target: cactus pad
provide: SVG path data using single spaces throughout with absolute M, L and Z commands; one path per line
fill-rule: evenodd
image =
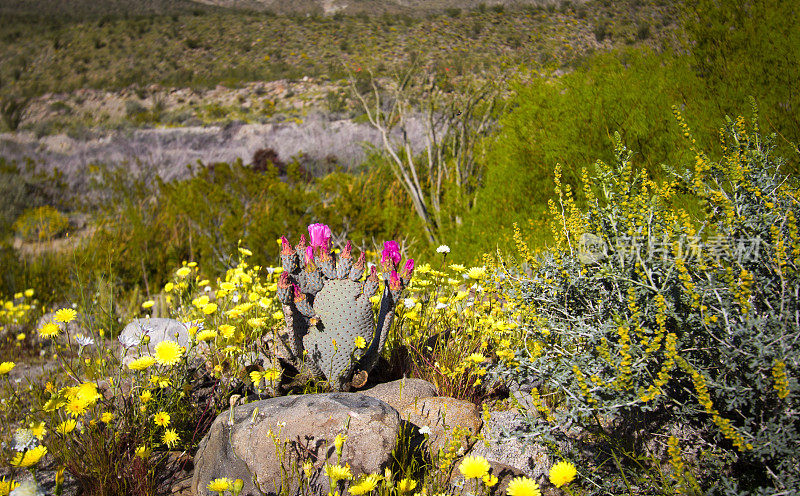
M 278 299 L 282 302 L 286 321 L 286 346 L 295 361 L 304 363 L 312 374 L 328 380 L 334 390 L 349 390 L 354 374 L 358 373 L 357 384 L 365 383 L 367 375 L 377 361 L 392 323 L 395 305 L 401 292 L 409 282 L 414 263 L 410 259 L 399 277 L 397 271 L 399 260 L 398 244 L 394 242 L 386 242 L 382 264 L 384 271 L 384 289 L 376 327 L 370 296 L 379 288 L 378 274 L 373 265 L 367 280 L 361 281 L 365 266 L 363 252 L 356 263 L 352 261 L 350 242 L 338 257 L 329 249 L 330 229 L 315 223 L 308 229 L 313 244 L 306 246 L 304 236 L 295 250 L 283 237 L 282 263 L 284 270 L 279 283 Z M 361 349 L 357 347 L 358 338 L 365 340 Z

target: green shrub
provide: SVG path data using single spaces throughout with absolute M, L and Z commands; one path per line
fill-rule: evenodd
M 678 110 L 674 111 L 695 158 L 686 172 L 674 173 L 660 185 L 631 164 L 631 152 L 618 140 L 612 165 L 598 161 L 594 180 L 583 170 L 586 209 L 578 208 L 571 188 L 556 175 L 557 201 L 550 201 L 556 248 L 536 258 L 524 253 L 506 297 L 525 306 L 523 325 L 527 332 L 527 346 L 519 355 L 520 366 L 499 371 L 504 380 L 539 385 L 532 390 L 537 412 L 529 417 L 529 436 L 564 447 L 564 440 L 579 431 L 589 434 L 588 451 L 566 450 L 590 484 L 583 486 L 592 494 L 645 492 L 710 494 L 797 493 L 800 489 L 797 446 L 800 442 L 798 337 L 800 246 L 798 184 L 780 173 L 786 161 L 774 155 L 773 137 L 765 137 L 742 119 L 728 122 L 722 131 L 722 159 L 712 160 L 699 147 Z M 706 213 L 697 218 L 685 209 L 687 197 L 702 204 Z
M 514 222 L 525 224 L 531 219 L 538 224 L 547 216 L 547 201 L 553 191 L 550 180 L 555 164 L 565 164 L 563 181 L 574 186 L 579 183 L 579 172 L 569 164 L 589 163 L 598 158 L 608 161 L 614 158 L 609 151 L 610 136 L 618 130 L 633 150 L 636 166 L 647 168 L 657 179 L 662 176 L 659 163 L 682 163 L 691 157 L 671 131 L 669 107 L 697 90 L 698 81 L 685 58 L 671 58 L 644 50 L 630 49 L 596 56 L 571 73 L 555 79 L 533 72 L 530 82 L 516 85 L 506 113 L 499 118 L 497 134 L 488 146 L 486 174 L 475 211 L 466 217 L 463 237 L 468 240 L 467 250 L 474 256 L 486 251 L 493 251 L 496 246 L 509 247 L 511 242 L 511 227 Z M 711 143 L 711 137 L 716 135 L 716 127 L 706 115 L 713 114 L 699 104 L 687 104 L 691 113 L 701 115 L 702 129 L 697 138 L 703 146 Z
M 26 210 L 14 223 L 13 228 L 17 236 L 26 241 L 44 241 L 51 240 L 65 233 L 69 227 L 69 218 L 51 206 L 42 206 Z

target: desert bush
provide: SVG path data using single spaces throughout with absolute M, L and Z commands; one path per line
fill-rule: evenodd
M 747 105 L 750 97 L 755 97 L 759 103 L 760 111 L 770 131 L 779 133 L 787 139 L 796 143 L 800 140 L 800 121 L 797 110 L 800 106 L 800 97 L 796 89 L 800 83 L 800 75 L 796 69 L 800 61 L 800 54 L 796 48 L 800 42 L 800 34 L 791 20 L 796 14 L 796 5 L 774 0 L 757 0 L 749 2 L 728 4 L 707 0 L 692 0 L 681 5 L 682 23 L 686 36 L 685 47 L 691 55 L 697 74 L 704 81 L 707 91 L 705 97 L 715 104 L 721 113 L 734 113 L 736 109 Z
M 27 241 L 45 241 L 53 239 L 63 234 L 69 227 L 69 220 L 67 216 L 50 206 L 42 206 L 26 210 L 14 223 L 13 229 L 17 236 Z
M 512 223 L 526 224 L 530 218 L 538 225 L 547 217 L 547 201 L 552 190 L 550 181 L 555 163 L 570 164 L 589 163 L 598 158 L 608 161 L 614 158 L 609 149 L 609 133 L 619 129 L 625 142 L 630 143 L 638 167 L 645 167 L 656 179 L 662 176 L 659 163 L 683 163 L 690 157 L 677 136 L 670 132 L 670 106 L 696 90 L 698 83 L 685 58 L 670 58 L 643 50 L 630 49 L 596 56 L 573 72 L 554 80 L 534 71 L 529 82 L 516 84 L 508 105 L 509 111 L 500 117 L 497 131 L 487 146 L 486 171 L 475 208 L 467 215 L 460 235 L 466 246 L 459 247 L 474 257 L 482 252 L 493 251 L 498 243 L 504 248 L 512 247 Z M 708 111 L 698 103 L 686 104 L 690 111 L 699 115 L 701 123 L 697 138 L 703 146 L 709 145 L 716 130 L 708 122 Z M 568 165 L 563 168 L 563 181 L 575 187 L 579 182 L 579 171 Z M 492 226 L 494 236 L 487 236 L 486 227 Z M 582 202 L 582 190 L 576 190 L 578 200 Z M 543 237 L 539 245 L 548 239 Z
M 7 130 L 16 131 L 23 119 L 29 102 L 29 98 L 15 95 L 2 95 L 0 98 L 0 115 Z
M 798 462 L 798 336 L 800 242 L 797 182 L 781 174 L 785 161 L 774 153 L 774 136 L 763 136 L 755 121 L 729 120 L 721 131 L 721 159 L 713 160 L 700 148 L 680 113 L 673 109 L 695 159 L 684 170 L 672 170 L 663 182 L 655 182 L 645 170 L 636 171 L 631 161 L 632 154 L 617 135 L 613 163 L 598 161 L 594 178 L 584 168 L 581 181 L 587 207 L 579 208 L 572 189 L 556 171 L 556 200 L 550 202 L 555 248 L 533 257 L 522 244 L 517 265 L 510 264 L 507 299 L 525 306 L 523 327 L 527 333 L 525 348 L 518 354 L 520 366 L 498 371 L 508 381 L 534 385 L 529 437 L 546 440 L 572 458 L 591 484 L 584 486 L 590 494 L 643 491 L 708 494 L 796 493 L 800 488 L 796 467 Z M 689 199 L 699 202 L 705 212 L 695 216 L 685 208 Z M 573 448 L 565 447 L 565 439 L 573 441 Z

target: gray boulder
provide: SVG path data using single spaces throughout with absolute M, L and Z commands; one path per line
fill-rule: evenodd
M 321 468 L 326 462 L 337 464 L 334 441 L 337 434 L 347 435 L 341 458 L 341 464 L 349 464 L 354 478 L 360 474 L 381 473 L 390 464 L 392 452 L 397 445 L 401 428 L 401 422 L 398 412 L 384 402 L 360 393 L 325 393 L 272 398 L 243 405 L 222 413 L 216 418 L 210 430 L 200 443 L 195 458 L 195 469 L 192 481 L 192 491 L 197 496 L 209 494 L 207 483 L 217 478 L 241 479 L 245 483 L 241 495 L 259 495 L 254 479 L 264 493 L 281 494 L 298 494 L 302 485 L 308 484 L 306 492 L 323 495 L 328 493 L 328 480 Z M 301 465 L 307 461 L 313 462 L 315 475 L 309 480 L 305 479 Z
M 439 396 L 435 386 L 429 382 L 422 379 L 412 378 L 405 378 L 390 382 L 379 384 L 369 389 L 362 391 L 361 393 L 378 399 L 388 404 L 400 412 L 405 408 L 423 398 Z

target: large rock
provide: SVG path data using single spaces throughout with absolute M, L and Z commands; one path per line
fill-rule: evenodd
M 481 415 L 477 407 L 470 402 L 449 397 L 429 397 L 420 399 L 410 404 L 400 411 L 401 417 L 415 425 L 419 429 L 427 427 L 430 432 L 428 442 L 428 448 L 431 455 L 435 456 L 441 448 L 447 449 L 448 443 L 455 438 L 461 442 L 461 446 L 457 453 L 463 453 L 471 446 L 482 425 Z M 456 426 L 466 430 L 466 434 L 455 437 Z
M 401 420 L 397 411 L 382 401 L 359 393 L 325 393 L 320 394 L 278 397 L 246 404 L 220 414 L 200 444 L 195 459 L 195 470 L 192 481 L 192 489 L 195 495 L 208 495 L 207 485 L 212 479 L 225 477 L 244 480 L 243 496 L 260 494 L 253 484 L 254 476 L 265 493 L 281 494 L 282 481 L 289 495 L 296 492 L 303 476 L 300 467 L 304 461 L 312 461 L 318 475 L 311 480 L 311 494 L 328 494 L 328 481 L 321 469 L 326 462 L 337 463 L 333 442 L 337 434 L 347 434 L 340 462 L 349 464 L 353 474 L 380 473 L 390 464 L 392 452 L 398 443 L 401 426 Z
M 429 382 L 422 379 L 412 378 L 405 378 L 377 385 L 361 393 L 380 400 L 388 404 L 397 410 L 400 411 L 424 398 L 439 396 L 435 386 Z

